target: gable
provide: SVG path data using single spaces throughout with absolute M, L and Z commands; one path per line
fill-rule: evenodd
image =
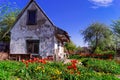
M 41 25 L 45 23 L 47 23 L 49 25 L 53 26 L 53 24 L 50 20 L 42 10 L 35 1 L 30 1 L 29 3 L 22 11 L 18 16 L 14 24 L 12 30 L 11 28 L 11 32 L 13 32 L 17 29 L 20 28 L 20 25 L 24 27 L 26 26 L 30 26 L 28 25 L 27 24 L 28 10 L 36 10 L 37 12 L 37 25 Z
M 40 36 L 45 33 L 46 35 L 47 33 L 47 36 L 53 35 L 57 38 L 62 41 L 68 41 L 70 40 L 69 37 L 68 33 L 65 31 L 55 26 L 54 25 L 51 21 L 42 10 L 35 1 L 31 0 L 28 5 L 24 8 L 18 16 L 14 24 L 12 29 L 11 30 L 12 38 L 20 38 L 26 36 L 30 36 L 30 33 L 32 37 L 33 35 L 33 33 L 38 36 L 38 35 Z M 37 20 L 33 20 L 33 22 L 38 21 L 35 23 L 38 23 L 34 25 L 34 22 L 33 25 L 29 25 L 27 24 L 28 20 L 27 22 L 28 16 L 28 12 L 30 11 L 36 11 L 36 16 Z M 44 30 L 41 29 L 44 27 Z M 45 28 L 46 26 L 47 30 Z M 32 14 L 34 14 L 33 12 Z M 32 31 L 33 30 L 35 31 Z

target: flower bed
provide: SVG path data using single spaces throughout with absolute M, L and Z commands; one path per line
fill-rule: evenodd
M 69 63 L 68 64 L 64 64 L 61 62 L 52 62 L 46 59 L 42 59 L 34 58 L 35 59 L 25 60 L 20 61 L 22 62 L 8 61 L 1 61 L 0 64 L 0 80 L 94 80 L 92 79 L 97 80 L 119 80 L 114 74 L 110 74 L 106 73 L 106 74 L 103 72 L 97 72 L 92 69 L 85 67 L 76 63 L 78 63 L 78 60 L 73 60 Z

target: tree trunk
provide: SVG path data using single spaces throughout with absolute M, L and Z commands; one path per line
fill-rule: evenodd
M 97 50 L 98 44 L 98 38 L 96 36 L 96 40 L 95 45 L 93 49 L 92 53 L 95 53 L 96 48 Z

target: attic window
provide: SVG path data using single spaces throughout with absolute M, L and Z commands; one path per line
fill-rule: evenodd
M 28 10 L 28 15 L 27 24 L 30 25 L 36 25 L 36 14 L 37 10 Z

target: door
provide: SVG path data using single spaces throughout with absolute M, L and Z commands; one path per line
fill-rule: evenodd
M 34 54 L 39 54 L 39 40 L 28 40 L 26 41 L 27 45 L 27 53 Z

